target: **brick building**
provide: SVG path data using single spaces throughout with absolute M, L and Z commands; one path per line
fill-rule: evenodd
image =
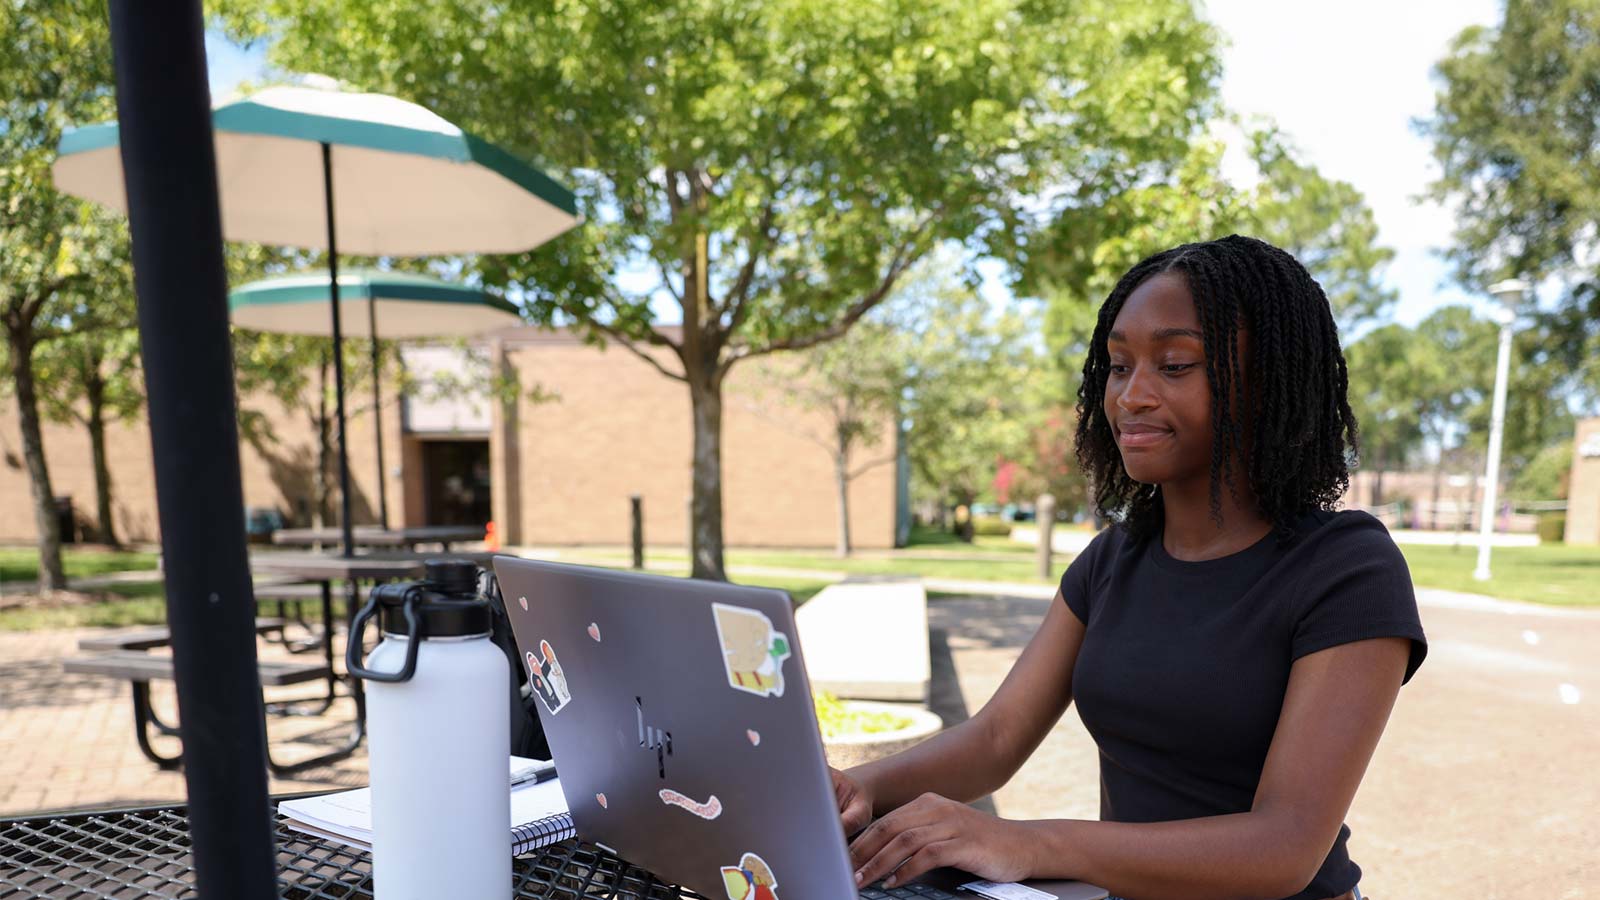
M 385 477 L 391 524 L 473 524 L 493 518 L 506 544 L 623 544 L 629 540 L 629 495 L 643 497 L 645 539 L 654 544 L 681 544 L 686 540 L 691 454 L 689 392 L 620 346 L 593 347 L 566 333 L 515 327 L 488 337 L 484 345 L 489 365 L 524 387 L 519 400 L 507 403 L 484 396 L 440 399 L 385 397 Z M 780 405 L 761 387 L 773 363 L 759 357 L 736 366 L 724 388 L 722 461 L 725 538 L 730 546 L 833 546 L 838 526 L 831 457 L 813 440 L 827 438 L 827 422 L 822 414 Z M 312 397 L 291 409 L 266 396 L 246 396 L 240 404 L 266 426 L 261 437 L 240 441 L 246 505 L 278 509 L 294 524 L 309 524 L 317 455 Z M 144 421 L 108 426 L 108 460 L 113 479 L 115 524 L 124 540 L 153 541 L 158 537 L 149 437 Z M 907 521 L 902 496 L 904 467 L 890 460 L 853 480 L 850 490 L 852 539 L 861 548 L 891 547 Z M 95 505 L 88 436 L 82 427 L 46 423 L 44 439 L 55 493 L 71 498 L 76 517 L 92 522 Z M 35 539 L 15 408 L 7 398 L 0 401 L 0 499 L 13 514 L 0 520 L 0 540 L 17 542 Z M 354 517 L 358 524 L 376 521 L 378 481 L 369 398 L 352 395 L 348 429 Z M 453 366 L 451 351 L 421 349 L 405 354 L 413 372 Z M 895 455 L 895 428 L 886 421 L 880 441 L 861 460 Z M 650 348 L 665 368 L 678 366 L 666 348 Z M 546 396 L 538 401 L 527 396 L 535 386 Z

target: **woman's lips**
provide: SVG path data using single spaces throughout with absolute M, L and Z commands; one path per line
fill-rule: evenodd
M 1165 429 L 1158 429 L 1147 426 L 1138 426 L 1131 430 L 1119 429 L 1117 434 L 1119 446 L 1126 449 L 1133 449 L 1149 447 L 1159 443 L 1172 436 L 1172 431 Z

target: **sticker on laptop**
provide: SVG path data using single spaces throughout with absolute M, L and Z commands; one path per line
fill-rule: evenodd
M 712 609 L 730 687 L 760 696 L 782 697 L 784 690 L 782 663 L 791 655 L 787 636 L 775 630 L 767 616 L 756 610 L 713 602 Z
M 701 803 L 675 790 L 667 789 L 662 789 L 657 793 L 664 804 L 681 808 L 696 816 L 709 821 L 717 818 L 723 813 L 723 807 L 719 798 L 713 794 L 706 802 Z
M 526 660 L 530 674 L 531 687 L 550 714 L 555 715 L 571 701 L 571 694 L 564 674 L 553 649 L 547 640 L 540 640 L 539 646 L 543 659 L 536 658 L 531 651 L 526 654 Z
M 722 866 L 721 871 L 728 900 L 779 900 L 777 893 L 777 883 L 770 868 L 758 854 L 746 852 L 741 858 L 737 866 Z
M 597 623 L 590 623 L 587 628 L 588 635 L 597 643 L 601 642 L 601 633 Z
M 753 729 L 747 729 L 746 734 L 747 738 L 752 746 L 759 746 L 761 739 L 759 732 Z
M 608 807 L 608 801 L 606 795 L 603 793 L 596 793 L 595 798 L 598 805 L 604 809 Z

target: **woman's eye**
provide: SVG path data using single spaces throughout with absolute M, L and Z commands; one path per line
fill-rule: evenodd
M 1162 370 L 1169 374 L 1176 374 L 1194 367 L 1196 363 L 1184 363 L 1180 364 L 1167 364 L 1162 366 Z
M 1119 375 L 1123 375 L 1127 374 L 1129 368 L 1127 365 L 1114 363 L 1110 365 L 1109 370 L 1111 374 Z

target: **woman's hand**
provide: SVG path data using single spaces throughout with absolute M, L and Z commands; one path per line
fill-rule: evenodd
M 1032 843 L 1022 823 L 1001 819 L 937 794 L 927 793 L 878 820 L 850 844 L 850 854 L 858 885 L 870 884 L 886 875 L 885 886 L 900 884 L 939 866 L 955 866 L 984 879 L 1000 882 L 1018 881 L 1028 876 L 1029 861 L 1025 855 Z
M 861 782 L 841 771 L 830 766 L 829 770 L 831 775 L 845 835 L 848 838 L 858 833 L 870 823 L 874 806 L 874 801 L 869 791 Z

